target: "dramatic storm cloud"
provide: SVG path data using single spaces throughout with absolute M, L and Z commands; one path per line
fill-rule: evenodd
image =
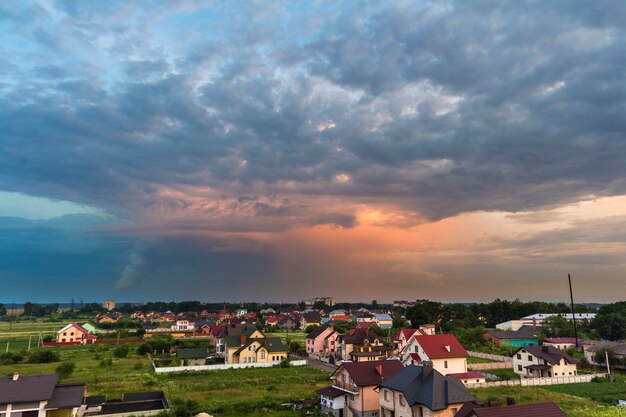
M 626 3 L 620 1 L 402 2 L 107 2 L 43 1 L 0 4 L 0 302 L 27 299 L 51 300 L 73 288 L 75 298 L 179 299 L 292 301 L 307 296 L 330 294 L 341 300 L 425 297 L 453 300 L 504 298 L 564 299 L 563 278 L 570 271 L 578 278 L 579 299 L 612 300 L 625 291 L 626 235 Z

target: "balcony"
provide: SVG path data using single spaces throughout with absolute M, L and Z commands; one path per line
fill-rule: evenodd
M 347 392 L 353 394 L 359 394 L 359 388 L 354 384 L 352 384 L 347 382 L 343 382 L 339 380 L 333 380 L 332 385 L 336 388 Z

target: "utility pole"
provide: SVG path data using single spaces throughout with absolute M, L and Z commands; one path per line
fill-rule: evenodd
M 577 331 L 575 314 L 574 307 L 573 293 L 572 290 L 571 276 L 568 272 L 568 278 L 570 295 L 571 305 L 572 316 L 574 332 L 575 336 L 575 343 L 576 351 L 578 348 L 578 342 Z

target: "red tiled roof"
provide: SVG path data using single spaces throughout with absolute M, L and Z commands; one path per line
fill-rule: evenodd
M 470 372 L 460 373 L 456 373 L 448 374 L 448 376 L 455 376 L 460 378 L 461 379 L 478 379 L 478 378 L 482 379 L 486 379 L 486 377 L 482 374 L 478 372 L 474 371 L 468 371 Z
M 416 335 L 414 336 L 416 340 L 430 359 L 449 358 L 467 357 L 469 356 L 467 352 L 453 334 L 442 334 L 438 335 Z
M 423 361 L 423 360 L 419 354 L 417 353 L 409 353 L 409 355 L 411 358 L 412 359 L 420 362 Z
M 332 321 L 336 322 L 341 321 L 348 321 L 350 320 L 350 316 L 343 314 L 339 314 L 341 315 L 334 315 L 332 319 Z

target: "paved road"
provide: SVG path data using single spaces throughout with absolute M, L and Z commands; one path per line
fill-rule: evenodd
M 327 372 L 334 372 L 337 368 L 337 366 L 323 362 L 314 359 L 308 358 L 307 359 L 307 366 L 320 370 Z

